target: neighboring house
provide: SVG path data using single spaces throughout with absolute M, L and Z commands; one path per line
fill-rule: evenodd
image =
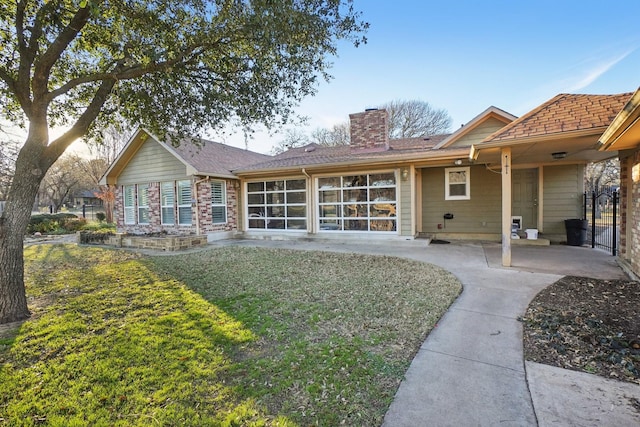
M 198 139 L 179 141 L 180 145 L 176 147 L 161 140 L 144 129 L 139 129 L 127 143 L 117 158 L 102 177 L 101 184 L 116 185 L 116 219 L 118 231 L 139 234 L 165 231 L 172 234 L 207 234 L 213 239 L 226 237 L 237 230 L 239 208 L 237 203 L 240 180 L 230 171 L 234 168 L 266 160 L 268 156 L 214 142 Z
M 105 176 L 104 181 L 119 186 L 119 230 L 132 232 L 163 228 L 162 212 L 166 210 L 200 225 L 181 228 L 179 220 L 167 231 L 218 232 L 203 207 L 209 204 L 207 187 L 198 190 L 199 197 L 189 206 L 186 199 L 166 206 L 161 198 L 135 201 L 139 186 L 153 186 L 163 182 L 175 182 L 176 197 L 180 197 L 181 189 L 226 178 L 226 190 L 235 197 L 227 200 L 227 211 L 234 219 L 226 223 L 224 230 L 249 237 L 296 236 L 352 236 L 409 239 L 419 236 L 503 240 L 504 265 L 510 265 L 511 224 L 516 221 L 522 230 L 537 229 L 547 240 L 565 240 L 564 219 L 582 218 L 584 164 L 611 157 L 616 154 L 597 150 L 596 142 L 630 97 L 631 93 L 618 95 L 559 95 L 519 118 L 492 106 L 452 134 L 389 141 L 386 110 L 372 110 L 350 115 L 351 141 L 349 146 L 327 147 L 314 144 L 289 150 L 276 156 L 264 156 L 213 143 L 211 147 L 225 147 L 230 153 L 218 153 L 217 160 L 230 156 L 223 175 L 212 173 L 210 162 L 214 159 L 204 155 L 190 157 L 196 148 L 186 145 L 174 148 L 153 138 L 142 140 L 143 131 L 138 132 Z M 166 163 L 166 158 L 181 166 L 178 170 Z M 137 214 L 140 204 L 145 211 Z
M 73 195 L 72 202 L 73 206 L 80 207 L 84 205 L 101 206 L 103 205 L 103 201 L 95 195 L 100 190 L 84 190 L 86 191 L 81 191 Z
M 617 153 L 620 160 L 620 229 L 619 260 L 624 267 L 636 277 L 640 277 L 640 88 L 633 95 L 620 111 L 599 140 L 599 149 L 603 151 Z

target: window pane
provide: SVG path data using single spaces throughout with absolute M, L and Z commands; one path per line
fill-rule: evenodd
M 383 174 L 370 174 L 371 187 L 386 186 L 395 186 L 395 175 L 392 173 L 385 173 Z
M 192 200 L 191 191 L 191 185 L 190 181 L 179 181 L 177 186 L 178 192 L 178 204 L 181 205 L 191 204 L 191 198 Z
M 304 206 L 289 206 L 285 209 L 287 210 L 287 217 L 295 217 L 302 218 L 306 217 L 306 207 Z
M 168 225 L 172 225 L 175 224 L 174 208 L 172 207 L 163 207 L 162 210 L 162 224 Z
M 330 220 L 324 219 L 320 221 L 320 230 L 341 230 L 342 228 L 342 221 L 340 220 Z
M 140 207 L 138 210 L 138 222 L 141 224 L 149 224 L 149 209 L 146 207 Z
M 267 193 L 267 204 L 279 204 L 284 203 L 285 199 L 284 197 L 284 193 Z
M 127 207 L 133 207 L 134 205 L 134 196 L 135 192 L 134 190 L 134 186 L 125 186 L 124 189 L 124 206 Z
M 464 183 L 462 184 L 450 184 L 449 187 L 449 195 L 452 196 L 465 196 L 466 194 L 466 184 Z
M 286 181 L 286 189 L 289 190 L 305 190 L 306 188 L 306 182 L 303 178 L 298 180 L 290 180 Z
M 381 220 L 377 219 L 371 221 L 371 231 L 394 231 L 396 230 L 395 225 L 396 224 L 395 220 Z
M 323 205 L 321 206 L 320 207 L 320 217 L 335 217 L 339 215 L 340 211 L 340 205 Z
M 221 182 L 211 182 L 212 198 L 212 204 L 226 204 L 225 189 L 225 183 Z
M 280 191 L 284 190 L 284 181 L 269 181 L 265 182 L 266 191 Z
M 366 220 L 349 220 L 345 219 L 344 224 L 344 228 L 345 230 L 356 231 L 368 231 L 368 221 Z
M 250 205 L 257 204 L 264 204 L 264 194 L 249 194 L 248 197 L 248 202 Z
M 284 216 L 284 205 L 281 205 L 277 206 L 271 206 L 267 207 L 267 216 L 270 217 L 280 217 Z
M 343 186 L 346 187 L 366 187 L 367 185 L 367 175 L 357 175 L 353 176 L 345 176 L 343 179 Z
M 162 206 L 173 206 L 175 198 L 174 193 L 174 184 L 171 182 L 164 182 L 161 186 L 161 202 Z
M 260 192 L 264 191 L 264 182 L 253 182 L 248 184 L 247 186 L 248 192 Z
M 212 209 L 212 222 L 215 224 L 226 223 L 226 206 L 213 206 Z
M 344 190 L 344 200 L 345 202 L 350 201 L 350 202 L 355 201 L 367 201 L 367 191 L 366 189 L 363 189 L 359 190 Z
M 276 219 L 274 220 L 268 220 L 267 223 L 267 228 L 270 229 L 284 229 L 285 227 L 285 220 L 283 219 Z
M 341 184 L 340 179 L 340 177 L 327 177 L 325 178 L 319 178 L 318 181 L 318 185 L 320 189 L 340 188 Z
M 339 190 L 326 190 L 322 191 L 322 189 L 319 193 L 319 202 L 322 203 L 326 203 L 339 202 L 342 200 L 341 197 L 341 191 Z
M 290 193 L 286 193 L 287 203 L 306 203 L 306 193 L 304 192 L 288 192 Z
M 395 188 L 386 188 L 382 189 L 378 188 L 372 188 L 370 191 L 370 201 L 396 201 L 396 192 Z
M 300 219 L 297 219 L 293 220 L 287 220 L 287 229 L 291 229 L 302 230 L 306 229 L 306 220 Z
M 178 212 L 179 225 L 191 225 L 192 221 L 191 208 L 191 206 L 187 207 L 179 207 Z

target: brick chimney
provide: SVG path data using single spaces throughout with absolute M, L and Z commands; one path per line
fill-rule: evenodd
M 389 149 L 388 130 L 388 115 L 386 110 L 382 109 L 369 109 L 362 112 L 349 115 L 350 121 L 350 146 L 352 151 L 385 151 Z

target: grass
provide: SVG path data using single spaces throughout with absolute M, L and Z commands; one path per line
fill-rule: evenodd
M 347 254 L 242 248 L 224 248 L 174 256 L 144 257 L 129 252 L 65 245 L 36 245 L 25 250 L 27 286 L 34 316 L 11 334 L 0 335 L 0 425 L 128 426 L 159 425 L 235 426 L 380 425 L 405 371 L 426 335 L 462 288 L 452 275 L 432 266 L 404 259 Z

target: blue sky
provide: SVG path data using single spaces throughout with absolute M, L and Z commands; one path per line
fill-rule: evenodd
M 333 58 L 332 80 L 319 86 L 317 95 L 304 100 L 296 113 L 310 117 L 308 131 L 346 121 L 349 114 L 396 99 L 418 99 L 447 110 L 453 119 L 452 131 L 492 105 L 519 116 L 559 93 L 611 94 L 634 91 L 640 84 L 640 2 L 570 1 L 484 1 L 355 0 L 355 5 L 370 25 L 367 44 L 357 48 L 341 42 L 337 58 Z M 273 144 L 282 139 L 282 135 L 269 136 L 267 132 L 258 131 L 248 143 L 251 150 L 267 153 Z M 244 137 L 226 138 L 227 144 L 244 147 Z

